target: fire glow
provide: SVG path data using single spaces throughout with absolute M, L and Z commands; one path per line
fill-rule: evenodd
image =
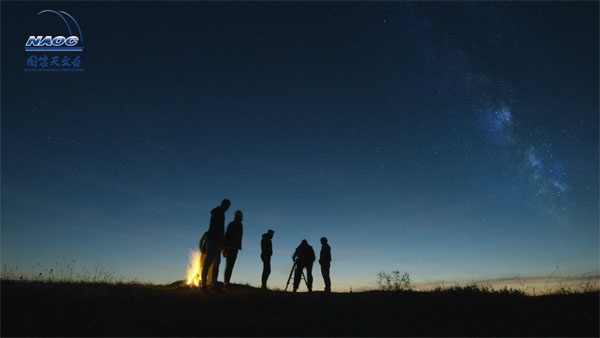
M 200 251 L 196 249 L 197 250 L 190 250 L 188 267 L 187 268 L 187 285 L 194 286 L 199 286 L 201 279 L 201 265 L 200 267 L 201 256 Z

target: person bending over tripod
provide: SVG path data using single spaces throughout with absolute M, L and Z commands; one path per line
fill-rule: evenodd
M 315 260 L 315 254 L 313 248 L 308 243 L 305 238 L 297 248 L 293 255 L 293 259 L 297 265 L 295 271 L 294 279 L 293 292 L 297 292 L 302 275 L 303 269 L 306 268 L 307 272 L 307 287 L 309 292 L 312 292 L 312 281 L 313 283 L 312 270 L 313 263 Z

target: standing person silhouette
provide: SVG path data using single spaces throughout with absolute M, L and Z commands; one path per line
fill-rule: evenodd
M 261 246 L 261 259 L 263 263 L 262 282 L 261 289 L 267 289 L 267 281 L 271 271 L 271 267 L 270 262 L 273 251 L 272 250 L 272 240 L 274 232 L 273 230 L 269 229 L 268 232 L 262 235 Z
M 225 212 L 229 209 L 231 203 L 228 199 L 224 199 L 221 204 L 221 205 L 211 210 L 210 224 L 206 241 L 206 248 L 207 254 L 202 269 L 201 277 L 202 289 L 206 291 L 207 285 L 206 279 L 207 280 L 208 271 L 212 266 L 212 280 L 211 287 L 216 290 L 220 260 L 220 256 L 224 237 Z
M 223 253 L 226 259 L 226 266 L 224 276 L 224 287 L 227 288 L 229 284 L 235 262 L 238 254 L 238 250 L 241 250 L 242 245 L 243 225 L 242 226 L 243 215 L 241 211 L 237 210 L 234 214 L 234 221 L 229 223 L 225 234 L 223 248 Z
M 326 237 L 322 237 L 320 240 L 322 247 L 320 252 L 320 256 L 319 263 L 321 267 L 321 272 L 324 280 L 325 286 L 324 292 L 331 292 L 330 270 L 331 254 L 331 249 L 329 245 L 328 246 L 328 241 Z
M 293 255 L 293 259 L 296 263 L 296 268 L 294 278 L 293 292 L 296 292 L 299 286 L 300 281 L 302 277 L 302 272 L 305 267 L 307 270 L 307 287 L 309 292 L 312 292 L 312 284 L 313 280 L 312 273 L 312 267 L 315 260 L 315 254 L 313 248 L 308 243 L 305 239 L 304 239 L 295 251 Z

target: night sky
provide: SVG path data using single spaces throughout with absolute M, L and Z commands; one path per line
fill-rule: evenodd
M 189 251 L 208 228 L 210 212 L 224 197 L 233 201 L 225 222 L 230 222 L 236 209 L 244 212 L 244 239 L 231 281 L 260 285 L 260 237 L 269 228 L 275 230 L 270 287 L 284 287 L 292 263 L 291 254 L 304 238 L 319 252 L 319 237 L 327 236 L 332 248 L 332 280 L 334 291 L 374 287 L 377 271 L 406 271 L 418 283 L 599 273 L 599 35 L 597 2 L 391 3 L 287 2 L 73 3 L 2 3 L 1 263 L 29 273 L 38 265 L 49 268 L 75 260 L 75 270 L 99 265 L 127 279 L 164 283 L 184 279 Z M 58 17 L 35 15 L 43 9 L 64 10 L 76 18 L 83 32 L 82 72 L 25 72 L 25 42 L 30 35 L 69 34 Z M 316 290 L 323 286 L 317 262 L 314 270 Z

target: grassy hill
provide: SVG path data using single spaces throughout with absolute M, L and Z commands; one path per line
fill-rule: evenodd
M 245 286 L 236 286 L 226 292 L 203 292 L 176 283 L 166 286 L 126 284 L 30 282 L 2 280 L 1 285 L 1 327 L 3 336 L 335 336 L 599 336 L 599 292 L 539 296 L 528 296 L 515 292 L 490 292 L 475 288 L 462 288 L 425 292 L 385 292 L 377 291 L 354 293 L 287 293 L 276 291 L 265 291 Z

